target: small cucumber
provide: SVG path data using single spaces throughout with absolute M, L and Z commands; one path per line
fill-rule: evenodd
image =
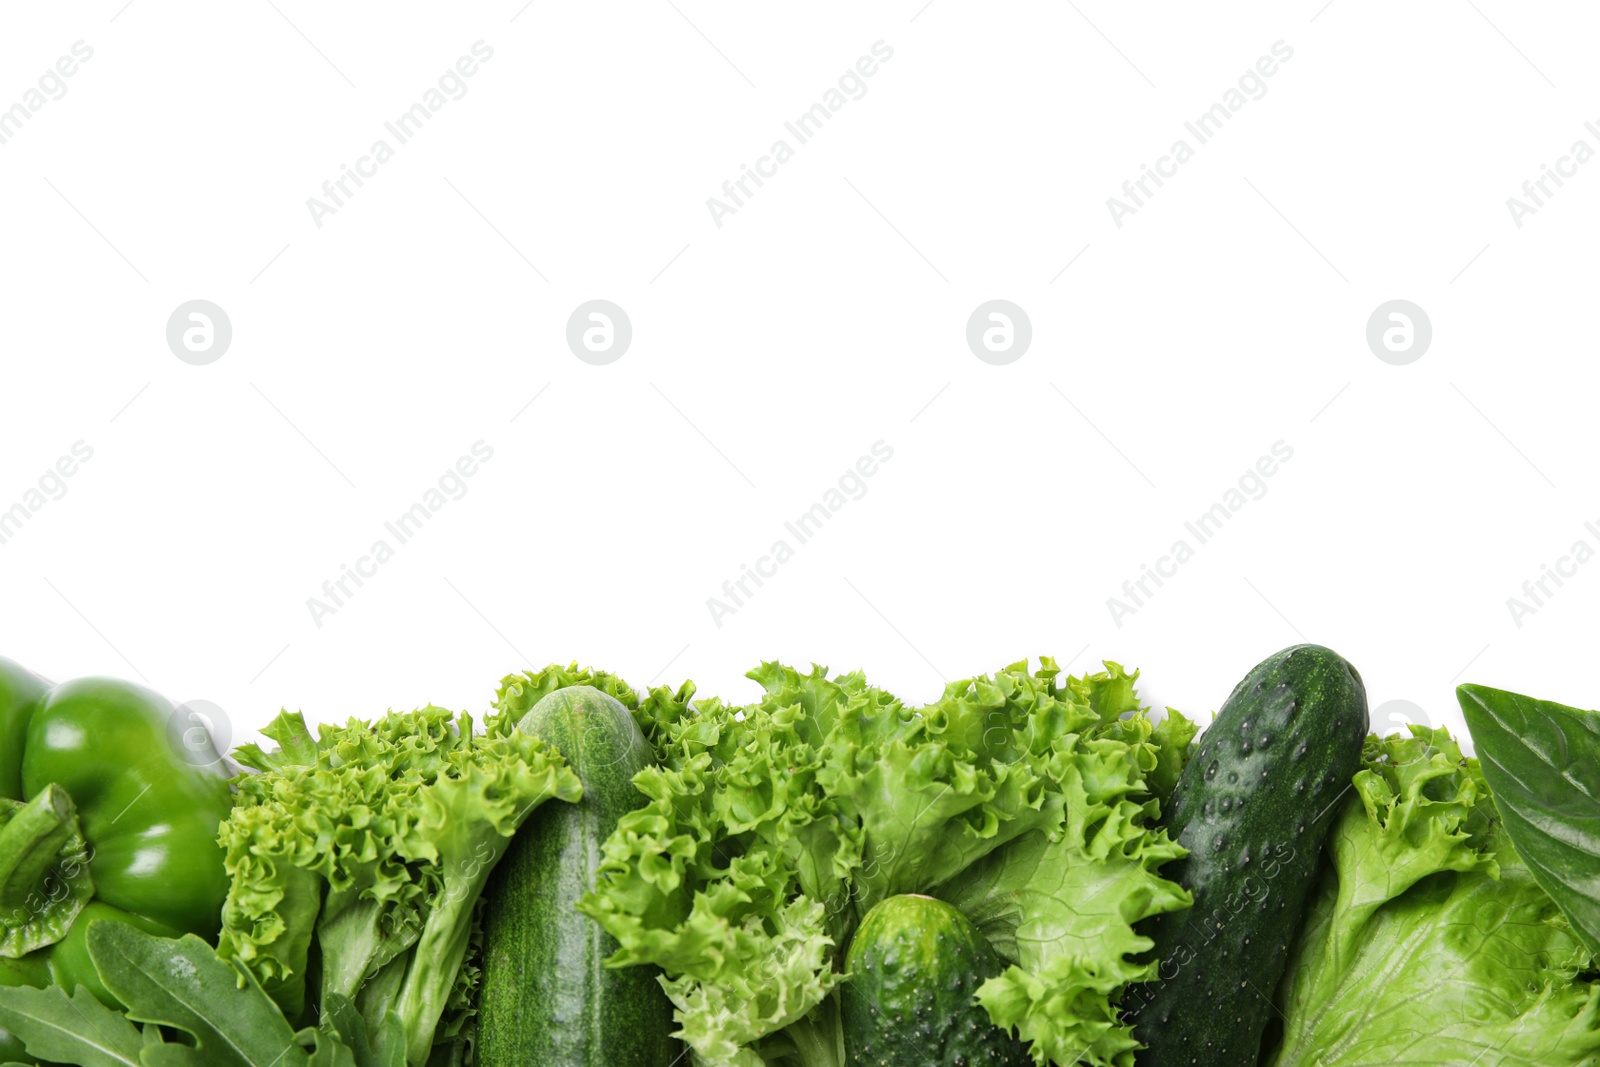
M 653 760 L 653 752 L 627 708 L 614 698 L 590 686 L 572 686 L 542 697 L 516 727 L 557 747 L 583 783 L 584 793 L 578 804 L 546 804 L 522 826 L 490 880 L 485 918 L 483 983 L 479 1000 L 478 1067 L 670 1067 L 682 1050 L 673 1036 L 672 1005 L 657 982 L 654 967 L 607 968 L 603 963 L 619 946 L 597 923 L 575 911 L 576 902 L 592 887 L 603 844 L 623 815 L 646 800 L 630 783 L 634 775 Z
M 1024 1044 L 994 1024 L 973 997 L 978 987 L 1004 967 L 984 936 L 959 911 L 947 903 L 919 894 L 887 897 L 868 912 L 854 936 L 845 962 L 850 977 L 841 990 L 841 1004 L 847 1067 L 1032 1067 L 1033 1061 Z
M 1259 664 L 1237 685 L 1204 735 L 1172 794 L 1166 825 L 1190 855 L 1162 871 L 1194 894 L 1193 908 L 1159 916 L 1151 923 L 1160 981 L 1128 990 L 1123 1005 L 1145 1047 L 1135 1059 L 1143 1067 L 1254 1067 L 1273 1010 L 1272 999 L 1305 910 L 1309 891 L 1338 805 L 1357 771 L 1369 725 L 1364 685 L 1352 665 L 1326 647 L 1304 644 L 1287 648 Z

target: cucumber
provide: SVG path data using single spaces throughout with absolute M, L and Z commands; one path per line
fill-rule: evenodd
M 1159 916 L 1151 924 L 1160 981 L 1130 989 L 1122 1004 L 1144 1046 L 1135 1063 L 1152 1067 L 1254 1067 L 1273 1010 L 1272 998 L 1305 911 L 1313 879 L 1338 806 L 1358 769 L 1369 726 L 1364 686 L 1355 669 L 1339 655 L 1322 646 L 1303 644 L 1284 649 L 1255 667 L 1233 691 L 1204 735 L 1172 794 L 1167 827 L 1190 855 L 1162 870 L 1194 894 L 1193 908 Z
M 845 960 L 850 977 L 841 988 L 841 1008 L 847 1067 L 1033 1067 L 1026 1045 L 992 1022 L 973 996 L 980 985 L 1004 969 L 1001 960 L 977 928 L 950 904 L 920 894 L 889 897 L 869 910 L 855 934 Z
M 484 970 L 478 1008 L 479 1067 L 670 1067 L 682 1050 L 673 1033 L 672 1007 L 650 967 L 606 968 L 604 962 L 619 946 L 596 922 L 576 912 L 575 904 L 593 884 L 603 845 L 622 815 L 646 801 L 630 782 L 654 757 L 627 707 L 591 686 L 573 686 L 543 696 L 522 718 L 516 727 L 558 747 L 583 784 L 584 795 L 577 804 L 546 804 L 523 824 L 490 879 L 484 929 Z

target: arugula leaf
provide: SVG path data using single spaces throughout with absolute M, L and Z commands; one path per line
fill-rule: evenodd
M 90 1067 L 141 1067 L 140 1053 L 146 1039 L 131 1021 L 103 1005 L 81 984 L 70 998 L 61 988 L 0 987 L 0 1026 L 22 1040 L 29 1054 L 44 1060 Z
M 1487 687 L 1468 684 L 1457 688 L 1457 696 L 1509 837 L 1539 885 L 1557 902 L 1592 956 L 1600 956 L 1600 714 Z
M 168 1044 L 146 1048 L 137 1061 L 145 1067 L 309 1067 L 309 1058 L 282 1013 L 245 969 L 223 962 L 209 945 L 192 934 L 176 940 L 148 934 L 125 925 L 101 920 L 91 924 L 88 935 L 91 956 L 104 984 L 128 1009 L 128 1019 L 174 1027 L 192 1036 L 195 1046 Z M 325 1065 L 338 1063 L 324 1058 Z

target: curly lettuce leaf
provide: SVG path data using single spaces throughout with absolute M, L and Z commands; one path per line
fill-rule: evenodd
M 828 733 L 847 708 L 861 709 L 881 699 L 857 674 L 830 680 L 820 667 L 807 674 L 769 663 L 750 673 L 768 689 L 762 701 L 739 709 L 710 699 L 658 719 L 665 737 L 660 764 L 636 775 L 635 784 L 648 799 L 645 806 L 623 817 L 604 847 L 597 887 L 579 905 L 620 942 L 614 965 L 645 963 L 661 966 L 685 1038 L 703 1065 L 744 1065 L 760 1054 L 745 1046 L 791 1025 L 816 1010 L 840 979 L 835 963 L 851 919 L 849 878 L 861 860 L 860 828 L 819 784 Z M 658 705 L 676 702 L 652 694 Z
M 310 868 L 315 862 L 317 848 L 305 822 L 294 817 L 292 807 L 277 803 L 240 804 L 222 825 L 219 841 L 225 852 L 224 864 L 231 884 L 223 906 L 219 951 L 224 959 L 237 959 L 246 964 L 268 993 L 291 1017 L 298 1017 L 305 1007 L 308 959 L 322 898 L 322 880 Z
M 1134 695 L 1134 676 L 1115 665 L 1088 678 L 1067 678 L 1047 658 L 1031 673 L 1025 660 L 994 674 L 953 683 L 935 703 L 911 709 L 855 673 L 830 678 L 820 666 L 806 673 L 768 662 L 750 673 L 766 692 L 745 708 L 654 693 L 661 762 L 633 779 L 648 802 L 622 820 L 606 844 L 597 886 L 579 906 L 620 942 L 612 965 L 660 965 L 684 1037 L 702 1067 L 838 1067 L 842 1055 L 835 1000 L 843 950 L 859 916 L 879 899 L 901 892 L 930 892 L 963 900 L 986 931 L 1006 942 L 1015 973 L 990 1013 L 1034 1038 L 1042 1056 L 1080 1044 L 1069 1061 L 1124 1065 L 1129 1039 L 1112 1006 L 1122 986 L 1146 972 L 1127 958 L 1150 947 L 1132 928 L 1145 915 L 1188 904 L 1182 889 L 1154 874 L 1161 863 L 1182 854 L 1153 824 L 1157 809 L 1147 777 L 1182 765 L 1190 736 L 1180 715 L 1160 738 Z
M 458 744 L 444 757 L 438 773 L 414 792 L 418 804 L 406 832 L 396 840 L 396 852 L 423 872 L 427 904 L 426 916 L 394 1005 L 405 1027 L 409 1063 L 425 1062 L 442 1016 L 451 1008 L 451 995 L 471 944 L 474 910 L 483 888 L 517 829 L 534 809 L 550 799 L 576 803 L 582 796 L 581 782 L 556 749 L 531 736 L 515 732 L 503 737 L 474 736 L 468 720 L 460 729 Z
M 1158 867 L 1186 853 L 1153 824 L 1157 805 L 1149 799 L 1140 757 L 1153 758 L 1147 750 L 1121 740 L 1067 738 L 1048 763 L 1066 804 L 1064 825 L 1053 837 L 1034 831 L 975 866 L 936 892 L 971 917 L 1010 966 L 979 988 L 977 998 L 997 1025 L 1014 1028 L 1028 1042 L 1037 1063 L 1131 1065 L 1136 1043 L 1130 1027 L 1119 1022 L 1116 1000 L 1125 985 L 1155 977 L 1155 961 L 1134 962 L 1153 947 L 1153 941 L 1135 932 L 1135 925 L 1151 916 L 1192 906 L 1191 894 L 1158 874 Z
M 1193 725 L 1174 711 L 1162 736 L 1136 698 L 1135 674 L 1108 660 L 1102 673 L 1058 681 L 1055 662 L 1043 658 L 1041 669 L 1029 676 L 1026 662 L 1011 665 L 993 679 L 1012 709 L 1012 742 L 990 758 L 997 783 L 1002 769 L 1024 768 L 1041 802 L 1006 814 L 1021 832 L 1011 841 L 1002 828 L 996 847 L 973 858 L 952 877 L 931 879 L 926 889 L 958 906 L 984 933 L 1010 966 L 980 987 L 977 998 L 997 1025 L 1017 1030 L 1040 1065 L 1081 1063 L 1105 1067 L 1131 1067 L 1136 1042 L 1115 1006 L 1125 985 L 1154 975 L 1155 962 L 1134 960 L 1153 946 L 1134 926 L 1150 916 L 1191 906 L 1193 898 L 1177 884 L 1159 876 L 1159 866 L 1186 854 L 1157 824 L 1159 809 L 1152 782 L 1165 769 L 1175 777 L 1187 756 Z M 985 720 L 991 729 L 997 722 L 991 709 Z
M 785 908 L 774 930 L 763 938 L 766 950 L 751 967 L 723 982 L 707 983 L 686 976 L 660 981 L 676 1008 L 682 1027 L 681 1036 L 695 1051 L 700 1063 L 723 1064 L 759 1063 L 740 1048 L 794 1024 L 814 1010 L 841 978 L 829 968 L 832 940 L 820 932 L 823 926 L 822 906 L 801 897 Z
M 244 964 L 293 1019 L 305 1006 L 310 942 L 315 935 L 323 982 L 316 1003 L 326 1006 L 340 997 L 358 1007 L 382 1056 L 393 1052 L 391 1009 L 402 1023 L 404 1055 L 416 1067 L 425 1062 L 435 1041 L 465 1048 L 471 1043 L 470 1001 L 478 975 L 471 956 L 480 892 L 516 830 L 536 807 L 549 800 L 576 802 L 582 784 L 555 749 L 513 728 L 477 734 L 471 716 L 430 706 L 319 728 L 315 741 L 300 715 L 282 714 L 265 733 L 280 745 L 270 753 L 251 746 L 239 761 L 261 772 L 236 778 L 240 801 L 220 831 L 230 883 L 218 951 Z
M 486 732 L 492 736 L 509 733 L 540 699 L 558 690 L 578 686 L 592 687 L 610 696 L 627 708 L 648 741 L 657 748 L 664 742 L 669 728 L 687 714 L 693 714 L 692 699 L 696 691 L 694 684 L 686 681 L 676 691 L 664 686 L 655 687 L 642 696 L 624 680 L 612 673 L 581 666 L 575 662 L 563 666 L 553 663 L 539 670 L 508 675 L 502 679 L 494 699 L 494 712 L 486 722 Z
M 494 698 L 495 714 L 491 716 L 486 725 L 489 735 L 503 735 L 511 732 L 524 715 L 544 697 L 561 689 L 577 686 L 589 686 L 607 694 L 636 714 L 640 704 L 637 693 L 626 681 L 608 672 L 580 666 L 574 662 L 565 667 L 553 663 L 540 670 L 505 676 L 502 680 Z
M 829 764 L 822 782 L 832 796 L 845 800 L 864 831 L 862 870 L 855 883 L 860 913 L 890 895 L 924 890 L 944 883 L 1007 842 L 1033 830 L 1053 832 L 1062 822 L 1062 798 L 1045 779 L 1041 764 L 1057 741 L 1097 722 L 1097 713 L 1086 704 L 1062 698 L 1054 686 L 1055 667 L 1048 659 L 1039 673 L 1029 675 L 1025 661 L 994 675 L 951 683 L 936 703 L 911 711 L 894 702 L 866 708 L 841 720 L 829 741 Z
M 1156 747 L 1156 764 L 1147 774 L 1147 781 L 1153 794 L 1160 804 L 1166 805 L 1192 752 L 1192 744 L 1199 730 L 1198 724 L 1190 720 L 1176 709 L 1168 707 L 1163 719 L 1155 726 L 1151 738 Z
M 1579 978 L 1590 957 L 1563 915 L 1504 837 L 1476 760 L 1465 758 L 1446 730 L 1412 726 L 1412 737 L 1369 738 L 1355 797 L 1344 807 L 1329 843 L 1332 870 L 1317 892 L 1276 999 L 1284 1017 L 1282 1045 L 1268 1061 L 1274 1067 L 1354 1067 L 1378 1063 L 1416 1065 L 1496 1064 L 1500 1067 L 1542 1067 L 1593 1062 L 1600 1053 L 1600 985 Z

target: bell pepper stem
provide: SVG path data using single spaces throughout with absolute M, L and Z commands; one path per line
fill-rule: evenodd
M 93 893 L 88 852 L 78 823 L 75 805 L 65 790 L 52 783 L 26 803 L 0 799 L 0 956 L 15 958 L 60 940 Z

